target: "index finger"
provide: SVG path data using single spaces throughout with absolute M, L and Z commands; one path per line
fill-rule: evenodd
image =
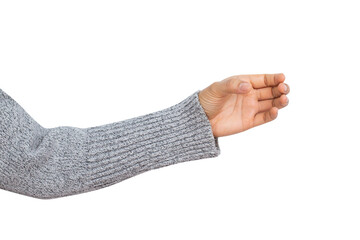
M 255 88 L 256 89 L 260 88 L 277 86 L 280 83 L 285 81 L 285 75 L 282 73 L 278 73 L 276 74 L 257 74 L 249 75 L 250 81 L 254 89 Z

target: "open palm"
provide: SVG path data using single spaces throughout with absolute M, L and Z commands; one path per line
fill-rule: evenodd
M 212 84 L 199 93 L 199 100 L 211 124 L 213 133 L 215 137 L 225 136 L 241 132 L 251 128 L 273 120 L 277 117 L 278 109 L 285 107 L 288 103 L 288 99 L 286 95 L 290 90 L 288 85 L 284 83 L 285 79 L 284 73 L 278 74 L 267 74 L 239 75 L 233 76 Z

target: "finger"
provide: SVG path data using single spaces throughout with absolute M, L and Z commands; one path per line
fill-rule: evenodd
M 227 94 L 244 94 L 249 92 L 252 88 L 251 84 L 248 82 L 235 77 L 230 77 L 218 82 L 217 87 L 222 93 Z
M 249 75 L 250 81 L 253 87 L 253 88 L 257 89 L 260 88 L 277 86 L 280 83 L 285 81 L 285 76 L 283 73 L 279 73 L 277 74 L 259 74 Z
M 286 95 L 281 95 L 280 97 L 269 100 L 267 100 L 259 101 L 259 112 L 262 112 L 270 110 L 272 107 L 276 107 L 276 108 L 280 109 L 288 105 L 288 99 Z
M 264 88 L 256 89 L 258 100 L 265 100 L 275 98 L 280 96 L 283 94 L 288 94 L 290 90 L 289 86 L 288 85 L 284 83 L 280 83 L 278 86 L 272 87 L 268 87 Z
M 271 109 L 265 112 L 258 113 L 255 115 L 254 122 L 254 127 L 271 121 L 275 119 L 277 119 L 276 118 L 278 114 L 278 109 L 276 107 L 272 107 Z

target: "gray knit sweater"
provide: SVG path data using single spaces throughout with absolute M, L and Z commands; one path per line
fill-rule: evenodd
M 16 193 L 32 197 L 43 199 L 57 198 L 91 191 L 106 187 L 149 170 L 187 161 L 215 157 L 220 154 L 218 138 L 213 136 L 210 123 L 199 101 L 198 90 L 177 104 L 162 110 L 145 115 L 104 125 L 87 128 L 82 128 L 63 126 L 52 128 L 44 128 L 31 117 L 19 104 L 0 88 L 0 188 Z

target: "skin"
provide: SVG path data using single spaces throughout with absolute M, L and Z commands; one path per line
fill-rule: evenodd
M 289 84 L 284 83 L 285 75 L 281 72 L 276 74 L 265 74 L 237 75 L 229 77 L 221 81 L 214 82 L 209 86 L 199 92 L 199 100 L 211 124 L 214 137 L 219 137 L 226 136 L 242 132 L 252 128 L 271 121 L 277 118 L 278 110 L 287 106 L 289 102 L 287 95 L 290 90 Z

